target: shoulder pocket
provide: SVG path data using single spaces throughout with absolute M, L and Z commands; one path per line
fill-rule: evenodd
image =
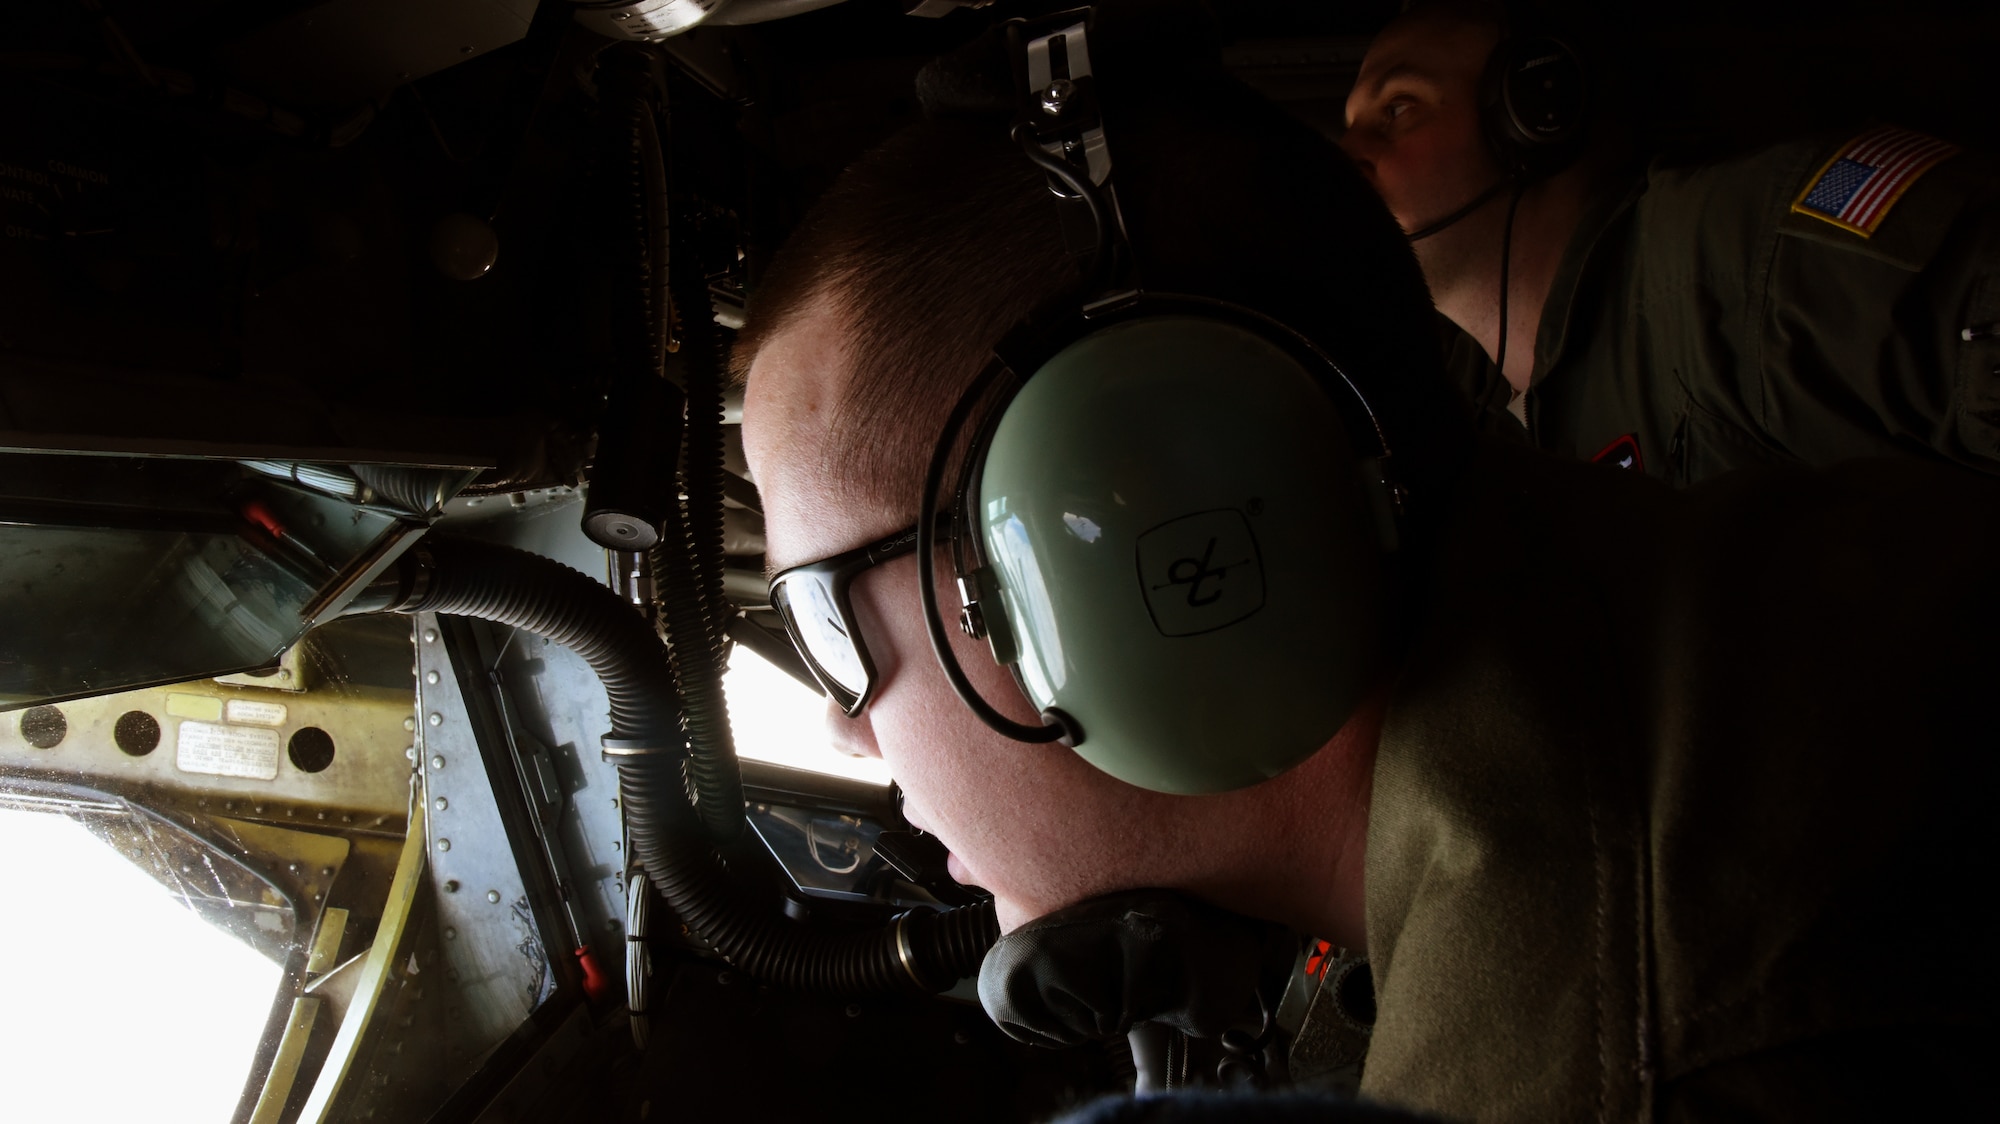
M 1978 196 L 1990 194 L 1996 172 L 1989 157 L 1948 147 L 1931 150 L 1927 159 L 1921 146 L 1910 149 L 1915 161 L 1899 169 L 1892 160 L 1874 170 L 1843 155 L 1865 139 L 1859 137 L 1826 156 L 1797 188 L 1779 225 L 1781 234 L 1827 245 L 1913 271 L 1920 270 L 1933 256 L 1960 215 Z M 1917 134 L 1905 134 L 1917 143 L 1932 140 Z

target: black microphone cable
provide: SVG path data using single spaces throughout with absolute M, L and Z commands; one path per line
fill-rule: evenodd
M 1511 237 L 1517 211 L 1522 195 L 1521 188 L 1517 185 L 1511 195 L 1503 231 L 1500 260 L 1498 309 L 1499 327 L 1495 362 L 1504 379 L 1509 324 L 1508 319 L 1508 306 L 1510 283 Z
M 1480 209 L 1505 189 L 1511 188 L 1508 210 L 1503 229 L 1500 266 L 1498 310 L 1500 324 L 1495 361 L 1504 379 L 1508 329 L 1508 304 L 1511 252 L 1511 236 L 1524 186 L 1518 177 L 1508 176 L 1497 181 L 1465 204 L 1444 217 L 1406 236 L 1412 243 L 1431 237 L 1456 224 Z
M 1464 204 L 1444 217 L 1407 235 L 1408 240 L 1413 243 L 1430 237 L 1447 229 L 1472 214 L 1494 198 L 1504 189 L 1517 181 L 1512 177 L 1506 177 L 1499 180 Z

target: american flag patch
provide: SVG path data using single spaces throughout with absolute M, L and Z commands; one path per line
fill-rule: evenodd
M 1791 210 L 1817 218 L 1865 237 L 1871 236 L 1900 196 L 1925 172 L 1961 150 L 1957 145 L 1890 125 L 1869 131 L 1851 141 L 1825 163 L 1792 203 Z

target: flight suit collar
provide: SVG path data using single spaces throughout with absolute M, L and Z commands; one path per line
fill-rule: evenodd
M 1586 207 L 1571 238 L 1544 304 L 1536 339 L 1535 365 L 1530 379 L 1531 387 L 1539 384 L 1562 358 L 1572 321 L 1576 294 L 1597 250 L 1611 227 L 1630 212 L 1647 187 L 1647 177 L 1641 173 L 1621 190 L 1615 186 L 1598 194 Z

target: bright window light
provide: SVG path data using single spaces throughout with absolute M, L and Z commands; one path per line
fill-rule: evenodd
M 826 730 L 828 707 L 826 700 L 741 644 L 733 645 L 723 682 L 739 756 L 885 785 L 891 780 L 886 764 L 878 758 L 850 757 L 831 748 Z
M 80 824 L 62 815 L 0 808 L 0 963 L 8 966 L 0 986 L 0 1119 L 23 1124 L 150 1121 L 162 1124 L 220 1124 L 232 1118 L 283 977 L 282 967 L 185 908 L 169 891 Z

